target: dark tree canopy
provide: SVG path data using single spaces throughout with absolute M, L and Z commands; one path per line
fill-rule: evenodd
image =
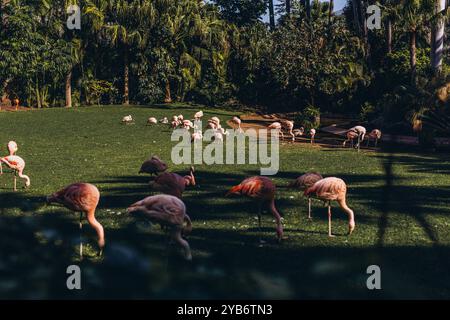
M 215 3 L 220 7 L 222 15 L 225 19 L 236 24 L 240 26 L 245 25 L 253 24 L 265 13 L 267 8 L 267 4 L 265 0 L 214 0 Z

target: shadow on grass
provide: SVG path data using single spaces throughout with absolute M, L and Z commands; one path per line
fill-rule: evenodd
M 124 223 L 120 229 L 106 228 L 107 246 L 103 258 L 99 259 L 88 253 L 82 262 L 78 261 L 76 255 L 77 224 L 68 217 L 58 212 L 49 216 L 0 218 L 0 231 L 2 235 L 0 264 L 2 271 L 0 278 L 0 297 L 11 299 L 23 298 L 98 299 L 103 298 L 118 299 L 122 298 L 147 299 L 219 299 L 264 299 L 273 298 L 299 299 L 389 298 L 393 299 L 430 298 L 440 299 L 450 297 L 449 248 L 437 246 L 429 248 L 395 247 L 382 248 L 310 247 L 299 248 L 291 247 L 288 241 L 281 244 L 276 243 L 274 236 L 261 246 L 257 234 L 221 229 L 196 228 L 189 239 L 194 252 L 194 260 L 191 264 L 180 259 L 177 248 L 167 244 L 166 238 L 158 227 L 142 228 L 135 222 Z M 380 265 L 382 272 L 382 290 L 377 292 L 367 290 L 366 283 L 367 278 L 366 269 L 371 264 Z M 72 264 L 80 265 L 82 272 L 82 290 L 67 291 L 66 283 L 67 277 L 66 268 Z M 85 243 L 90 245 L 94 242 L 89 231 L 85 230 Z
M 120 228 L 110 223 L 108 214 L 103 213 L 100 221 L 104 224 L 107 244 L 104 258 L 96 258 L 92 253 L 96 247 L 94 231 L 87 227 L 83 229 L 83 238 L 88 249 L 86 258 L 80 263 L 75 250 L 79 240 L 78 219 L 67 211 L 56 208 L 47 214 L 33 214 L 44 201 L 44 197 L 9 192 L 0 194 L 1 211 L 0 216 L 0 298 L 30 298 L 94 299 L 98 298 L 177 299 L 213 298 L 232 299 L 268 299 L 287 298 L 313 299 L 378 298 L 409 299 L 423 298 L 450 299 L 450 247 L 440 245 L 438 237 L 427 219 L 431 215 L 448 215 L 450 210 L 441 204 L 450 202 L 450 189 L 409 185 L 407 179 L 398 179 L 392 169 L 393 163 L 403 161 L 415 170 L 447 170 L 447 164 L 438 161 L 416 160 L 406 156 L 381 158 L 386 176 L 367 174 L 337 174 L 350 185 L 371 182 L 376 186 L 360 186 L 349 189 L 349 204 L 363 202 L 365 207 L 380 213 L 379 215 L 356 212 L 357 224 L 378 224 L 377 246 L 368 248 L 333 244 L 327 247 L 323 242 L 314 246 L 298 246 L 288 239 L 279 245 L 275 239 L 275 229 L 269 214 L 263 216 L 264 227 L 260 230 L 253 225 L 240 229 L 210 228 L 197 222 L 212 220 L 228 221 L 242 217 L 242 212 L 248 212 L 250 219 L 256 215 L 255 206 L 251 200 L 233 197 L 219 202 L 227 190 L 255 172 L 247 171 L 236 174 L 197 170 L 199 187 L 187 189 L 184 199 L 194 223 L 194 229 L 189 241 L 194 252 L 194 262 L 188 263 L 181 259 L 177 248 L 168 244 L 166 237 L 157 226 L 149 227 L 122 215 Z M 135 175 L 109 178 L 98 182 L 102 187 L 102 199 L 99 208 L 123 208 L 151 194 L 148 188 L 148 177 Z M 410 247 L 386 246 L 384 242 L 391 211 L 414 219 L 432 242 L 432 247 Z M 82 266 L 82 291 L 68 291 L 66 285 L 66 267 L 73 263 Z M 366 285 L 366 268 L 372 264 L 381 266 L 383 291 L 368 291 Z M 285 229 L 287 235 L 301 238 L 313 235 L 326 237 L 326 231 L 309 231 L 290 224 Z M 306 205 L 300 198 L 290 199 L 280 194 L 280 187 L 276 205 L 283 211 Z M 326 221 L 326 209 L 314 205 L 314 220 Z M 302 173 L 290 171 L 282 172 L 276 177 L 276 181 L 293 179 Z M 333 207 L 333 219 L 344 221 L 345 217 L 339 208 Z M 6 216 L 3 211 L 16 208 L 22 212 L 15 216 Z M 267 243 L 261 244 L 261 237 Z

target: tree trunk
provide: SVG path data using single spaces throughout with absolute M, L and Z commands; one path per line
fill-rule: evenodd
M 310 1 L 312 0 L 306 0 L 305 3 L 305 7 L 306 15 L 308 22 L 310 21 L 311 17 L 311 5 Z
M 274 30 L 275 28 L 275 19 L 274 4 L 273 0 L 269 0 L 269 17 L 271 30 Z
M 366 15 L 367 5 L 367 1 L 365 0 L 358 0 L 357 3 L 358 3 L 359 21 L 359 22 L 362 27 L 362 34 L 365 46 L 365 56 L 366 60 L 370 67 L 371 57 L 371 49 L 369 41 L 367 23 Z
M 42 108 L 41 99 L 40 91 L 38 83 L 36 83 L 36 87 L 35 91 L 37 104 L 37 108 L 40 109 Z
M 409 47 L 410 55 L 410 64 L 411 76 L 411 80 L 414 84 L 415 83 L 416 69 L 416 30 L 412 30 L 414 31 L 410 31 Z
M 386 22 L 386 36 L 387 48 L 387 52 L 389 55 L 392 51 L 392 22 L 390 18 L 388 18 Z
M 286 13 L 289 17 L 291 13 L 291 0 L 285 0 L 286 2 L 285 1 L 286 9 Z
M 334 6 L 334 0 L 330 0 L 329 5 L 328 20 L 328 24 L 330 27 L 331 23 L 331 19 L 333 14 Z
M 165 98 L 164 102 L 167 103 L 172 103 L 171 93 L 170 82 L 169 80 L 166 81 L 165 92 Z
M 358 3 L 356 3 L 360 0 L 352 0 L 353 16 L 353 18 L 354 26 L 358 35 L 361 35 L 361 30 L 359 17 L 360 17 L 358 9 Z
M 66 107 L 72 107 L 72 94 L 71 85 L 72 75 L 72 71 L 70 70 L 66 76 L 65 85 L 65 91 Z
M 0 90 L 0 95 L 6 94 L 7 92 L 7 88 L 9 83 L 12 79 L 11 78 L 7 78 L 2 84 L 1 91 Z
M 445 22 L 444 17 L 438 16 L 434 25 L 433 26 L 432 34 L 431 55 L 431 66 L 436 76 L 442 71 L 442 63 L 444 47 Z M 445 9 L 446 4 L 446 0 L 436 0 L 436 13 L 439 14 Z
M 123 101 L 123 105 L 129 105 L 129 65 L 128 48 L 126 47 L 125 46 L 123 58 L 124 60 L 124 88 Z

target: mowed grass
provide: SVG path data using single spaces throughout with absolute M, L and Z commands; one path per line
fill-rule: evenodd
M 160 228 L 127 216 L 125 209 L 134 202 L 152 194 L 148 187 L 149 176 L 137 174 L 142 162 L 151 155 L 158 155 L 169 163 L 169 170 L 183 174 L 188 171 L 189 165 L 172 165 L 171 150 L 176 143 L 170 141 L 171 129 L 166 125 L 145 126 L 147 118 L 153 116 L 158 119 L 182 113 L 187 119 L 203 107 L 176 105 L 168 107 L 129 107 L 113 106 L 0 113 L 0 153 L 6 154 L 6 143 L 13 139 L 20 145 L 18 154 L 26 160 L 25 173 L 31 177 L 31 188 L 12 193 L 12 175 L 0 175 L 0 271 L 0 297 L 5 298 L 328 298 L 450 298 L 450 204 L 450 160 L 448 154 L 415 154 L 393 147 L 394 152 L 327 148 L 305 144 L 283 144 L 280 149 L 280 171 L 273 178 L 277 186 L 276 205 L 283 216 L 286 239 L 281 245 L 276 242 L 273 218 L 266 212 L 263 216 L 263 233 L 257 228 L 256 207 L 251 200 L 224 196 L 227 190 L 247 177 L 259 174 L 260 165 L 196 165 L 197 186 L 186 191 L 184 200 L 194 228 L 189 240 L 193 253 L 193 263 L 186 263 L 180 258 L 176 247 L 170 245 Z M 82 233 L 86 257 L 79 262 L 77 247 L 79 240 L 78 217 L 67 210 L 45 205 L 45 196 L 72 182 L 91 182 L 99 187 L 102 197 L 96 216 L 105 228 L 107 246 L 104 257 L 97 257 L 95 235 L 86 223 Z M 348 204 L 355 211 L 356 229 L 353 235 L 347 236 L 347 218 L 337 206 L 333 203 L 333 230 L 337 238 L 327 238 L 327 209 L 318 200 L 313 203 L 313 221 L 308 221 L 306 201 L 300 193 L 286 188 L 288 182 L 307 171 L 319 171 L 325 176 L 336 176 L 344 179 L 348 186 Z M 83 291 L 66 290 L 66 267 L 78 263 L 83 269 Z M 366 286 L 367 267 L 373 264 L 380 266 L 382 274 L 382 290 L 369 291 Z M 221 110 L 203 108 L 205 120 L 215 114 L 224 122 L 234 114 Z M 124 125 L 120 123 L 122 116 L 133 115 L 136 124 Z M 392 179 L 386 179 L 386 167 L 391 169 Z

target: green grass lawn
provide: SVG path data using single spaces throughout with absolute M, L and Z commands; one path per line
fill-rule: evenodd
M 149 177 L 137 175 L 141 162 L 155 153 L 170 164 L 170 171 L 183 173 L 188 171 L 188 165 L 174 166 L 171 161 L 170 129 L 164 125 L 146 126 L 146 119 L 152 115 L 158 119 L 180 113 L 190 118 L 200 108 L 178 106 L 167 107 L 119 107 L 115 106 L 0 113 L 0 153 L 6 155 L 6 142 L 14 139 L 19 145 L 19 153 L 26 161 L 25 173 L 31 177 L 31 188 L 12 193 L 12 175 L 0 175 L 0 298 L 7 298 L 331 298 L 450 298 L 450 160 L 448 154 L 414 154 L 400 149 L 392 153 L 316 147 L 305 144 L 282 144 L 280 151 L 280 172 L 273 178 L 278 187 L 276 203 L 284 218 L 285 233 L 288 238 L 281 244 L 276 243 L 273 219 L 267 212 L 263 216 L 263 234 L 258 233 L 255 205 L 249 200 L 241 198 L 224 198 L 225 191 L 247 177 L 259 174 L 259 165 L 203 165 L 195 167 L 198 186 L 187 190 L 184 198 L 194 229 L 189 239 L 194 259 L 192 263 L 183 262 L 173 246 L 166 250 L 166 239 L 160 228 L 127 216 L 125 210 L 128 205 L 152 194 L 148 187 Z M 357 228 L 351 237 L 346 236 L 347 221 L 343 212 L 333 204 L 333 228 L 337 238 L 327 238 L 327 210 L 319 201 L 313 205 L 313 221 L 308 221 L 306 202 L 299 193 L 283 187 L 292 179 L 310 170 L 343 178 L 348 184 L 348 204 L 355 212 Z M 96 216 L 105 228 L 107 247 L 103 258 L 96 257 L 95 235 L 86 222 L 83 232 L 86 258 L 80 262 L 77 255 L 79 233 L 77 216 L 62 208 L 44 206 L 44 197 L 68 184 L 81 181 L 96 184 L 103 195 Z M 71 264 L 80 264 L 83 274 L 82 291 L 65 290 L 66 267 Z M 372 264 L 380 265 L 382 273 L 382 291 L 369 291 L 366 287 L 366 268 Z M 216 114 L 224 122 L 233 115 L 229 111 L 204 109 L 206 119 Z M 121 125 L 120 120 L 130 113 L 135 119 L 135 125 Z M 386 166 L 392 165 L 392 184 L 386 188 Z M 260 237 L 267 242 L 260 245 Z

